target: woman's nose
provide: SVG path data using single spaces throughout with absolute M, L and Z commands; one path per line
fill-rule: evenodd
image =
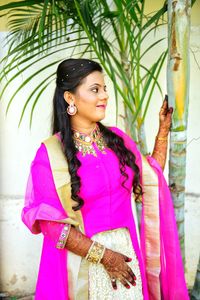
M 101 100 L 102 99 L 106 99 L 106 101 L 109 97 L 108 93 L 105 91 L 103 91 L 100 95 Z

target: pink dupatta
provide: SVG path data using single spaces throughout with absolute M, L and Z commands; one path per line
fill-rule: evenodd
M 134 142 L 125 134 L 116 128 L 112 128 L 118 135 L 122 136 L 127 146 L 136 155 L 141 174 L 143 173 L 143 160 L 149 169 L 149 177 L 153 169 L 158 181 L 158 187 L 157 192 L 159 200 L 158 205 L 159 211 L 157 223 L 159 230 L 160 244 L 156 260 L 160 262 L 155 277 L 149 277 L 151 269 L 147 272 L 150 255 L 149 254 L 146 242 L 147 238 L 147 224 L 145 224 L 146 213 L 144 207 L 142 213 L 141 240 L 142 260 L 140 261 L 143 275 L 143 284 L 148 286 L 144 288 L 144 299 L 156 300 L 160 299 L 169 300 L 187 300 L 189 299 L 185 282 L 177 232 L 172 202 L 169 190 L 159 165 L 152 157 L 142 158 Z M 63 165 L 63 168 L 59 166 L 61 176 L 52 177 L 54 172 L 59 170 L 54 170 L 49 160 L 47 145 L 42 144 L 38 151 L 31 168 L 31 172 L 27 188 L 26 199 L 25 206 L 22 213 L 22 220 L 34 234 L 40 233 L 41 229 L 39 225 L 39 220 L 45 220 L 70 223 L 76 225 L 80 223 L 79 219 L 72 215 L 69 203 L 64 206 L 59 197 L 63 197 L 62 188 L 62 183 L 58 184 L 54 181 L 56 177 L 66 176 L 66 185 L 70 187 L 68 180 L 66 165 Z M 76 281 L 76 276 L 72 278 L 69 266 L 69 261 L 73 262 L 72 267 L 78 271 L 79 265 L 79 257 L 74 256 L 71 260 L 68 249 L 59 250 L 47 236 L 45 235 L 36 291 L 36 300 L 44 300 L 57 299 L 61 300 L 74 299 L 72 288 Z M 151 278 L 159 278 L 160 290 L 160 294 L 154 293 L 151 283 Z M 141 257 L 140 249 L 137 246 L 135 249 L 137 257 Z M 132 232 L 132 240 L 135 241 L 136 237 Z M 143 204 L 146 202 L 144 193 L 143 200 Z M 145 186 L 145 181 L 141 183 Z M 47 272 L 50 268 L 51 272 Z M 144 271 L 146 268 L 146 276 Z M 148 287 L 148 295 L 146 292 Z

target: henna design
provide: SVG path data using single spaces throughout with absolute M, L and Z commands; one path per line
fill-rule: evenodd
M 111 279 L 111 283 L 114 289 L 115 283 L 114 285 L 111 278 L 115 278 L 121 282 L 126 288 L 130 288 L 129 284 L 128 283 L 129 281 L 132 285 L 136 285 L 136 277 L 131 269 L 126 262 L 130 262 L 131 260 L 130 258 L 120 253 L 118 253 L 109 249 L 106 249 L 104 256 L 102 260 L 102 263 L 104 266 Z
M 126 282 L 130 282 L 132 285 L 136 285 L 136 276 L 126 262 L 130 262 L 132 259 L 120 253 L 113 251 L 109 249 L 106 249 L 103 257 L 101 261 L 105 268 L 111 279 L 111 283 L 114 289 L 118 288 L 117 287 L 116 281 L 112 281 L 113 278 L 120 281 L 126 288 L 130 288 L 129 284 Z M 70 251 L 74 253 L 83 257 L 87 257 L 86 256 L 93 242 L 92 240 L 87 237 L 79 231 L 73 227 L 71 227 L 67 241 L 65 247 Z
M 163 171 L 165 166 L 167 153 L 167 149 L 168 143 L 167 138 L 170 130 L 172 117 L 173 109 L 172 107 L 168 108 L 168 98 L 166 95 L 161 108 L 159 115 L 159 123 L 160 121 L 159 131 L 155 142 L 154 149 L 152 155 L 153 158 L 157 160 L 157 161 L 160 165 Z
M 79 231 L 73 227 L 72 226 L 66 243 L 66 248 L 74 253 L 83 257 L 85 257 L 87 254 L 90 247 L 92 243 L 92 240 L 87 237 Z

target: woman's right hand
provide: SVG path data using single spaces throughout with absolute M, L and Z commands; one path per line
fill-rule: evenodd
M 130 287 L 129 283 L 128 282 L 135 286 L 136 284 L 135 279 L 136 281 L 136 277 L 132 270 L 128 265 L 127 263 L 131 261 L 132 259 L 120 253 L 113 251 L 109 249 L 106 249 L 103 257 L 101 261 L 110 277 L 111 281 L 111 283 L 114 289 L 117 289 L 117 285 L 116 280 L 119 280 L 125 287 L 129 289 Z

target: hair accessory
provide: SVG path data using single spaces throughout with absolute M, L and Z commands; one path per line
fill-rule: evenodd
M 71 102 L 67 108 L 67 113 L 70 115 L 75 115 L 77 112 L 77 108 L 74 104 L 74 102 Z
M 65 77 L 68 77 L 68 74 L 66 74 Z
M 100 263 L 101 259 L 102 259 L 105 252 L 105 246 L 104 246 L 99 243 L 95 241 L 94 240 L 85 258 L 90 262 L 97 264 Z

